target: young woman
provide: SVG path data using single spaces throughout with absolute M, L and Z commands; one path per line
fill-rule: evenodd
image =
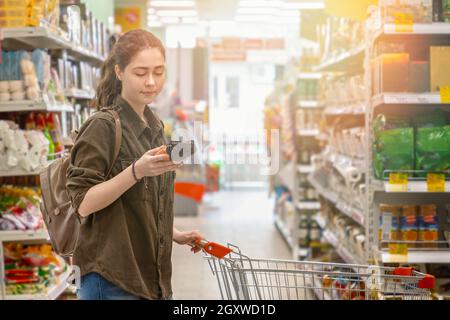
M 151 33 L 143 30 L 132 30 L 121 36 L 102 67 L 102 77 L 96 92 L 95 105 L 98 109 L 110 106 L 119 114 L 122 130 L 122 141 L 118 158 L 114 163 L 115 127 L 114 118 L 107 112 L 98 112 L 86 121 L 82 127 L 71 153 L 71 162 L 67 174 L 67 189 L 76 212 L 83 220 L 77 247 L 72 262 L 81 268 L 81 287 L 78 293 L 80 299 L 172 299 L 171 276 L 172 241 L 184 245 L 203 238 L 198 231 L 182 232 L 173 227 L 173 210 L 175 170 L 181 165 L 170 162 L 168 154 L 159 154 L 165 142 L 163 124 L 148 106 L 161 91 L 165 81 L 165 50 L 160 40 Z M 105 175 L 112 166 L 111 176 Z M 198 253 L 198 247 L 190 250 Z

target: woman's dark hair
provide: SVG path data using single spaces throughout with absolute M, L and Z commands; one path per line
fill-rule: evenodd
M 141 29 L 136 29 L 127 32 L 120 36 L 119 40 L 115 43 L 108 56 L 101 68 L 101 77 L 96 91 L 96 95 L 92 102 L 93 106 L 99 109 L 111 106 L 115 101 L 117 96 L 120 95 L 122 88 L 122 82 L 116 77 L 115 70 L 115 65 L 118 65 L 121 70 L 124 70 L 134 56 L 139 52 L 148 48 L 155 48 L 159 49 L 165 60 L 165 49 L 161 41 L 151 32 Z

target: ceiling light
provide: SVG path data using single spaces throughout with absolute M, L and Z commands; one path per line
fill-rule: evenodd
M 163 17 L 193 17 L 197 16 L 197 12 L 194 10 L 158 10 L 157 13 L 158 16 Z
M 162 22 L 166 24 L 176 24 L 180 22 L 180 19 L 177 17 L 163 17 L 159 20 Z
M 147 21 L 158 21 L 159 19 L 159 17 L 153 14 L 150 14 L 149 16 L 148 14 Z
M 282 1 L 278 0 L 265 1 L 263 0 L 241 0 L 239 4 L 240 7 L 253 8 L 276 8 L 280 7 Z
M 324 9 L 326 5 L 322 2 L 292 2 L 288 1 L 283 3 L 282 7 L 285 9 L 302 10 L 306 10 L 311 9 L 309 10 L 318 9 Z
M 147 23 L 148 27 L 160 27 L 162 26 L 162 22 L 158 21 L 150 21 Z
M 182 23 L 189 24 L 195 24 L 199 22 L 198 18 L 196 17 L 183 17 L 182 19 Z
M 195 1 L 186 1 L 182 0 L 176 1 L 168 1 L 156 0 L 154 1 L 150 1 L 150 7 L 157 8 L 167 8 L 171 7 L 184 8 L 191 8 L 195 7 Z

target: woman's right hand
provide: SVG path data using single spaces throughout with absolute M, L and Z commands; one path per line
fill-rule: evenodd
M 157 155 L 159 151 L 163 150 L 164 146 L 163 146 L 147 151 L 141 158 L 136 161 L 135 166 L 135 170 L 137 178 L 140 179 L 147 176 L 150 177 L 154 176 L 158 176 L 167 172 L 174 171 L 178 168 L 182 166 L 182 163 L 178 164 L 173 163 L 170 159 L 169 155 L 165 154 Z

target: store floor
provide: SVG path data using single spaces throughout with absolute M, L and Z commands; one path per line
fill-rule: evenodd
M 208 240 L 224 244 L 231 243 L 240 247 L 242 252 L 250 257 L 261 258 L 292 259 L 291 253 L 273 224 L 273 199 L 269 198 L 267 191 L 250 191 L 235 190 L 220 192 L 206 195 L 199 215 L 195 217 L 176 216 L 174 225 L 181 230 L 187 230 L 198 229 Z M 200 253 L 193 255 L 187 247 L 174 244 L 173 255 L 173 275 L 172 280 L 174 295 L 174 299 L 181 300 L 187 299 L 200 300 L 210 300 L 221 299 L 216 279 L 213 275 L 209 266 Z

